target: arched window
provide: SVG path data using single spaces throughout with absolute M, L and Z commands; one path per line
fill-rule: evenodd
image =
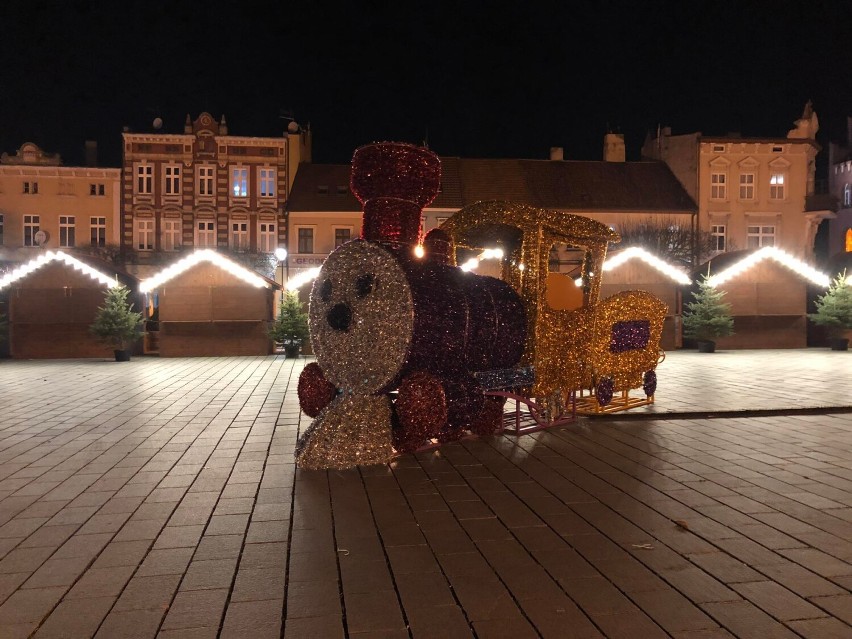
M 845 251 L 851 253 L 852 253 L 852 228 L 848 228 L 846 232 L 845 241 Z
M 852 185 L 848 183 L 844 186 L 843 200 L 843 206 L 846 208 L 852 207 Z

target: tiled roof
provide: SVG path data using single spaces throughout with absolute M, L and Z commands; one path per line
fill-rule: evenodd
M 301 163 L 297 170 L 287 207 L 291 211 L 342 212 L 361 211 L 361 206 L 349 189 L 350 177 L 350 164 L 323 164 Z
M 524 160 L 519 162 L 524 174 L 530 192 L 536 199 L 530 203 L 543 208 L 561 209 L 578 212 L 615 211 L 648 211 L 687 212 L 695 211 L 697 207 L 667 166 L 661 162 L 550 161 L 546 160 Z
M 677 213 L 692 213 L 698 208 L 665 164 L 660 162 L 629 162 L 625 163 L 503 159 L 469 159 L 449 157 L 442 159 L 441 191 L 429 208 L 458 209 L 482 200 L 504 200 L 538 207 L 579 213 L 631 211 Z M 288 208 L 292 211 L 358 211 L 361 207 L 351 193 L 337 194 L 337 185 L 348 185 L 349 165 L 301 164 L 297 173 Z

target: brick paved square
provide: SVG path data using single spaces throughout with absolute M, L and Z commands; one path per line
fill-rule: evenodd
M 0 635 L 28 637 L 323 637 L 408 637 L 454 637 L 677 637 L 840 637 L 852 634 L 852 567 L 852 415 L 830 390 L 821 397 L 818 389 L 852 385 L 852 367 L 837 367 L 827 353 L 812 351 L 731 352 L 703 358 L 688 352 L 672 352 L 657 372 L 668 381 L 653 405 L 633 412 L 592 419 L 518 438 L 504 436 L 465 441 L 397 459 L 392 464 L 329 473 L 295 469 L 292 455 L 297 435 L 311 422 L 299 412 L 295 386 L 304 363 L 279 357 L 166 360 L 139 358 L 119 368 L 93 360 L 0 362 Z M 790 401 L 773 390 L 805 375 L 808 396 Z

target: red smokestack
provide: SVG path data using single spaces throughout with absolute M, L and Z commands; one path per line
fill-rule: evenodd
M 441 170 L 439 157 L 427 148 L 402 143 L 386 142 L 371 144 L 358 148 L 353 155 L 350 185 L 352 192 L 361 203 L 364 211 L 362 237 L 368 240 L 406 244 L 417 244 L 420 238 L 420 220 L 423 208 L 433 201 L 439 190 Z

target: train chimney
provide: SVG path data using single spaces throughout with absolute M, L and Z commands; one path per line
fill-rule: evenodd
M 624 135 L 615 133 L 607 133 L 604 138 L 603 151 L 603 160 L 606 162 L 619 162 L 624 163 L 626 158 L 626 153 Z

